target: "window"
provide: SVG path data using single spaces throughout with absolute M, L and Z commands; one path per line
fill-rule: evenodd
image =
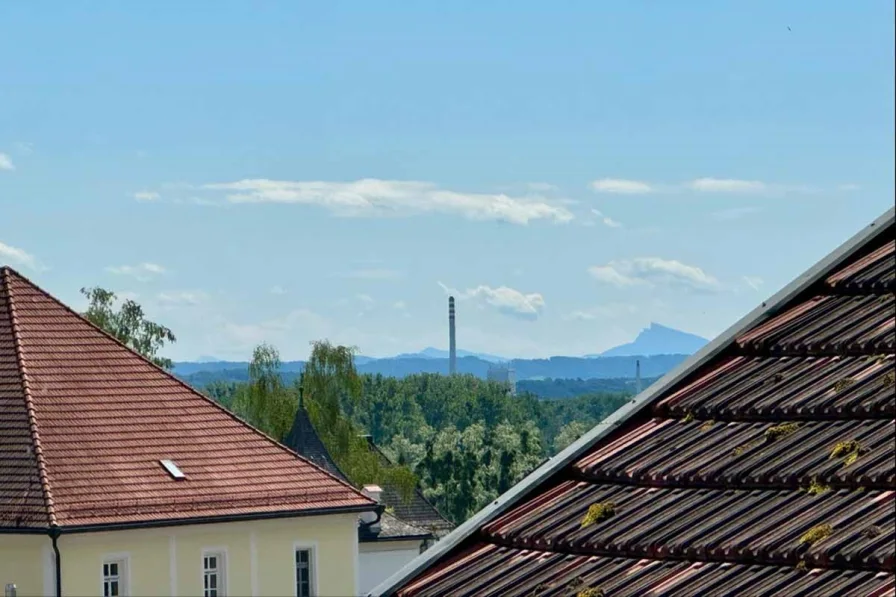
M 296 548 L 295 553 L 296 591 L 296 597 L 313 597 L 312 558 L 312 551 L 309 549 Z
M 225 590 L 225 555 L 221 552 L 208 552 L 203 554 L 203 597 L 224 597 L 226 593 Z
M 181 470 L 172 460 L 168 459 L 164 459 L 159 461 L 160 463 L 166 470 L 175 480 L 181 480 L 186 478 L 185 474 Z
M 120 597 L 127 595 L 126 588 L 126 561 L 122 559 L 104 560 L 103 567 L 103 593 L 104 597 Z

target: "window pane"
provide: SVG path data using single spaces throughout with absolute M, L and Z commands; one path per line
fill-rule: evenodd
M 116 579 L 110 583 L 110 597 L 118 597 L 119 595 L 119 583 Z
M 117 576 L 118 574 L 118 564 L 116 563 L 110 563 L 109 566 L 109 572 L 110 576 Z
M 109 566 L 108 564 L 104 564 L 103 567 L 103 573 L 104 577 L 109 576 Z

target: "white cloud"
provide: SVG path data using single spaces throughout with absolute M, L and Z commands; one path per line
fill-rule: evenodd
M 0 170 L 4 170 L 11 171 L 15 169 L 11 159 L 8 154 L 0 152 Z
M 338 277 L 368 280 L 391 280 L 400 278 L 403 276 L 402 272 L 395 270 L 383 268 L 366 268 L 333 274 Z
M 494 288 L 484 285 L 462 291 L 451 288 L 438 281 L 439 286 L 444 290 L 446 294 L 452 295 L 458 300 L 469 300 L 473 299 L 489 305 L 497 309 L 501 313 L 522 319 L 531 320 L 537 319 L 545 307 L 544 297 L 538 293 L 525 294 L 515 289 L 504 286 Z
M 140 191 L 133 194 L 134 199 L 141 202 L 150 202 L 158 200 L 160 197 L 159 193 L 150 191 Z
M 615 228 L 620 228 L 624 226 L 619 222 L 605 215 L 597 209 L 592 209 L 591 212 L 596 216 L 601 219 L 602 223 L 608 227 Z
M 369 295 L 365 294 L 359 294 L 355 296 L 357 300 L 364 304 L 371 305 L 375 302 L 373 298 Z
M 651 184 L 641 181 L 621 179 L 603 178 L 592 182 L 590 186 L 595 191 L 601 193 L 626 194 L 644 194 L 652 192 L 654 190 Z
M 762 278 L 755 276 L 743 276 L 743 280 L 748 286 L 754 290 L 759 291 L 763 284 L 764 284 L 764 280 Z
M 479 221 L 502 221 L 523 225 L 536 220 L 546 220 L 563 223 L 573 220 L 573 214 L 562 206 L 544 199 L 515 197 L 504 194 L 468 193 L 443 189 L 430 182 L 365 179 L 347 183 L 319 181 L 282 181 L 263 179 L 249 179 L 233 182 L 202 185 L 204 189 L 227 192 L 227 200 L 232 203 L 284 203 L 322 206 L 340 216 L 353 217 L 438 213 L 456 215 Z
M 35 257 L 22 249 L 0 242 L 0 263 L 6 261 L 11 264 L 23 266 L 33 270 L 40 270 L 44 269 Z
M 720 291 L 721 287 L 717 279 L 706 273 L 700 268 L 677 261 L 654 257 L 643 257 L 629 260 L 612 261 L 606 265 L 590 267 L 588 271 L 594 278 L 602 283 L 622 288 L 641 285 L 653 287 L 662 286 L 704 293 Z
M 400 301 L 396 301 L 393 305 L 393 308 L 397 310 L 404 310 L 407 308 L 407 304 L 403 301 L 399 300 Z
M 124 275 L 133 277 L 139 281 L 146 281 L 150 279 L 154 276 L 164 274 L 167 270 L 162 266 L 152 263 L 143 263 L 133 266 L 126 265 L 122 266 L 108 266 L 105 271 L 118 275 Z
M 286 290 L 280 286 L 278 285 L 274 285 L 276 286 L 271 287 L 270 292 L 271 294 L 278 295 L 282 295 L 286 294 Z
M 14 145 L 17 152 L 23 155 L 31 155 L 34 151 L 35 144 L 31 142 L 18 142 Z
M 731 179 L 720 179 L 708 177 L 704 178 L 698 178 L 686 184 L 690 189 L 702 192 L 729 193 L 762 193 L 768 190 L 768 186 L 765 182 L 758 181 Z
M 850 192 L 857 191 L 861 190 L 861 185 L 853 183 L 849 183 L 845 184 L 838 185 L 838 190 L 846 192 Z
M 160 304 L 168 306 L 194 306 L 203 302 L 207 299 L 207 295 L 200 291 L 169 291 L 160 293 L 156 296 Z

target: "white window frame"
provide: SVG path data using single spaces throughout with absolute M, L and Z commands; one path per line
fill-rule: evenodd
M 118 575 L 119 581 L 119 597 L 129 597 L 131 594 L 131 573 L 130 554 L 126 552 L 112 553 L 103 555 L 100 562 L 100 575 L 99 596 L 105 596 L 105 589 L 106 577 L 104 568 L 108 564 L 114 563 L 119 564 L 119 571 Z
M 218 590 L 218 597 L 226 597 L 228 593 L 229 559 L 226 547 L 211 547 L 201 549 L 200 572 L 200 585 L 203 597 L 205 594 L 205 558 L 208 556 L 214 556 L 219 559 L 218 566 L 219 574 L 217 592 Z
M 294 542 L 291 556 L 291 560 L 293 571 L 293 593 L 294 597 L 298 597 L 298 577 L 295 557 L 297 551 L 309 551 L 309 563 L 310 585 L 311 597 L 316 597 L 319 595 L 318 586 L 318 556 L 317 558 L 318 550 L 316 542 Z

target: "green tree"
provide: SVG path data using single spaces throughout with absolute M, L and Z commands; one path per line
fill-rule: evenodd
M 305 402 L 312 424 L 338 466 L 355 485 L 360 486 L 370 483 L 391 486 L 397 489 L 406 501 L 411 498 L 418 479 L 407 467 L 386 464 L 379 454 L 370 450 L 367 439 L 361 435 L 361 431 L 344 412 L 343 405 L 357 405 L 361 398 L 362 381 L 354 365 L 355 348 L 351 347 L 335 346 L 325 340 L 312 342 L 312 352 L 305 366 L 301 380 Z
M 573 443 L 587 431 L 590 429 L 583 421 L 573 420 L 562 427 L 554 439 L 553 445 L 555 453 L 558 453 Z
M 252 360 L 249 365 L 249 382 L 238 389 L 234 398 L 232 407 L 235 413 L 254 426 L 279 441 L 283 441 L 292 426 L 298 407 L 298 397 L 296 391 L 284 386 L 280 373 L 281 363 L 278 352 L 274 347 L 267 344 L 262 344 L 254 349 Z
M 81 289 L 81 293 L 87 297 L 90 305 L 82 315 L 93 324 L 102 329 L 133 350 L 139 353 L 160 367 L 171 370 L 173 364 L 171 360 L 157 355 L 159 351 L 168 343 L 176 343 L 176 338 L 169 328 L 146 319 L 142 307 L 131 299 L 124 300 L 116 312 L 114 308 L 116 296 L 113 292 L 97 287 Z

